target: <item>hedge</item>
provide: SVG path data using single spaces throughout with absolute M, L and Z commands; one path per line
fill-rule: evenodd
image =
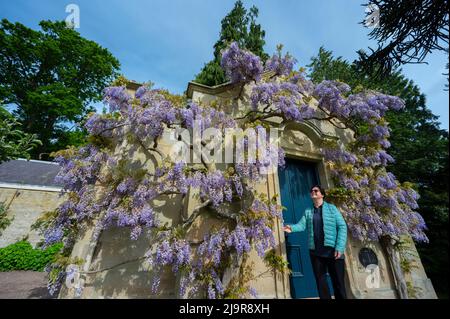
M 46 265 L 54 260 L 56 254 L 63 247 L 63 243 L 57 243 L 50 246 L 44 250 L 38 248 L 34 249 L 28 241 L 20 241 L 0 249 L 0 271 L 28 270 L 39 271 L 43 271 Z

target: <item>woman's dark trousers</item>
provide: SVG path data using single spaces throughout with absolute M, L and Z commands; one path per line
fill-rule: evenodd
M 320 299 L 331 299 L 331 296 L 327 280 L 327 271 L 331 278 L 332 283 L 334 292 L 335 299 L 347 299 L 344 279 L 345 273 L 345 261 L 343 258 L 339 259 L 323 257 L 316 256 L 312 254 L 310 254 L 312 266 L 319 294 Z

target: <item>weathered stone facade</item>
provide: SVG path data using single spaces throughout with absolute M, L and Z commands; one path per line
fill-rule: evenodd
M 177 279 L 168 269 L 161 281 L 162 292 L 156 296 L 151 294 L 151 277 L 148 267 L 142 258 L 152 240 L 150 235 L 146 235 L 135 241 L 129 240 L 129 231 L 115 228 L 103 231 L 98 241 L 93 241 L 93 230 L 89 228 L 75 245 L 72 256 L 83 258 L 86 262 L 82 278 L 85 282 L 82 298 L 178 298 Z M 395 279 L 386 253 L 378 242 L 365 243 L 349 238 L 346 253 L 347 282 L 349 298 L 398 298 Z M 320 144 L 329 139 L 337 139 L 344 143 L 351 139 L 351 132 L 338 129 L 326 122 L 310 121 L 300 124 L 282 126 L 275 118 L 272 125 L 279 130 L 282 145 L 288 157 L 316 163 L 321 184 L 327 188 L 333 186 L 325 165 L 319 151 Z M 257 289 L 260 298 L 291 298 L 289 278 L 288 274 L 272 273 L 254 251 L 250 258 L 254 265 L 254 273 L 259 276 L 257 281 L 251 285 Z M 198 204 L 197 200 L 190 194 L 183 199 L 178 195 L 169 197 L 154 203 L 159 213 L 159 219 L 172 225 L 179 223 L 182 216 L 187 217 Z M 248 87 L 241 93 L 240 88 L 227 84 L 212 88 L 190 82 L 186 93 L 192 101 L 207 103 L 215 101 L 220 105 L 224 100 L 235 97 L 238 93 L 248 94 Z M 433 288 L 425 273 L 418 256 L 414 261 L 417 267 L 406 277 L 419 289 L 416 298 L 436 298 Z M 362 247 L 372 248 L 378 259 L 380 285 L 373 288 L 367 282 L 370 274 L 360 262 L 358 255 Z M 212 225 L 222 222 L 211 217 L 199 217 L 188 236 L 193 246 L 210 230 Z M 159 159 L 153 158 L 151 162 L 145 162 L 143 154 L 123 143 L 121 151 L 127 151 L 134 164 L 152 170 Z M 267 175 L 266 181 L 258 185 L 258 190 L 270 196 L 281 193 L 277 174 Z M 277 253 L 286 258 L 285 236 L 280 220 L 274 228 Z M 226 111 L 234 115 L 242 114 L 243 106 L 237 101 L 233 104 L 222 104 Z M 158 143 L 159 149 L 167 155 L 173 141 L 164 139 Z M 63 287 L 60 298 L 74 298 L 74 291 Z M 130 91 L 136 90 L 137 85 L 129 84 Z M 415 250 L 413 243 L 410 248 Z

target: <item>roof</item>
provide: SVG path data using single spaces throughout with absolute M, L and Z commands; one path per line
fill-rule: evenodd
M 217 95 L 224 92 L 231 90 L 236 87 L 243 83 L 233 83 L 230 81 L 214 86 L 210 86 L 198 83 L 194 81 L 190 81 L 187 87 L 186 94 L 188 98 L 192 98 L 194 90 L 196 91 L 207 94 L 213 95 Z M 262 74 L 263 77 L 270 77 L 274 75 L 274 72 L 266 69 Z
M 0 164 L 0 183 L 5 184 L 34 185 L 32 186 L 60 187 L 62 186 L 54 181 L 55 177 L 61 168 L 57 163 L 45 161 L 19 159 L 17 160 L 11 160 Z
M 136 91 L 140 86 L 141 88 L 142 84 L 132 80 L 128 80 L 126 84 L 126 88 L 130 90 Z
M 192 98 L 194 91 L 198 91 L 207 94 L 216 95 L 231 90 L 238 85 L 230 82 L 230 81 L 225 83 L 214 86 L 210 86 L 202 84 L 193 81 L 189 81 L 186 91 L 187 98 Z M 136 91 L 142 84 L 132 80 L 128 80 L 126 86 L 127 89 L 134 91 Z M 269 74 L 269 72 L 265 72 L 265 74 Z
M 198 91 L 206 94 L 217 95 L 233 88 L 237 85 L 230 82 L 228 82 L 214 86 L 210 86 L 191 81 L 191 82 L 188 83 L 187 92 L 187 96 L 188 98 L 192 98 L 193 94 L 194 91 Z

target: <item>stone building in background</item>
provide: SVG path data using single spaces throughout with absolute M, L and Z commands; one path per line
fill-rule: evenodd
M 7 211 L 7 218 L 11 220 L 10 225 L 1 232 L 0 241 L 0 248 L 4 247 L 26 238 L 34 247 L 42 239 L 36 231 L 31 230 L 31 226 L 43 212 L 55 210 L 63 200 L 59 195 L 62 186 L 55 183 L 54 179 L 59 170 L 59 165 L 52 162 L 19 159 L 6 162 L 0 164 L 0 202 L 3 203 Z

